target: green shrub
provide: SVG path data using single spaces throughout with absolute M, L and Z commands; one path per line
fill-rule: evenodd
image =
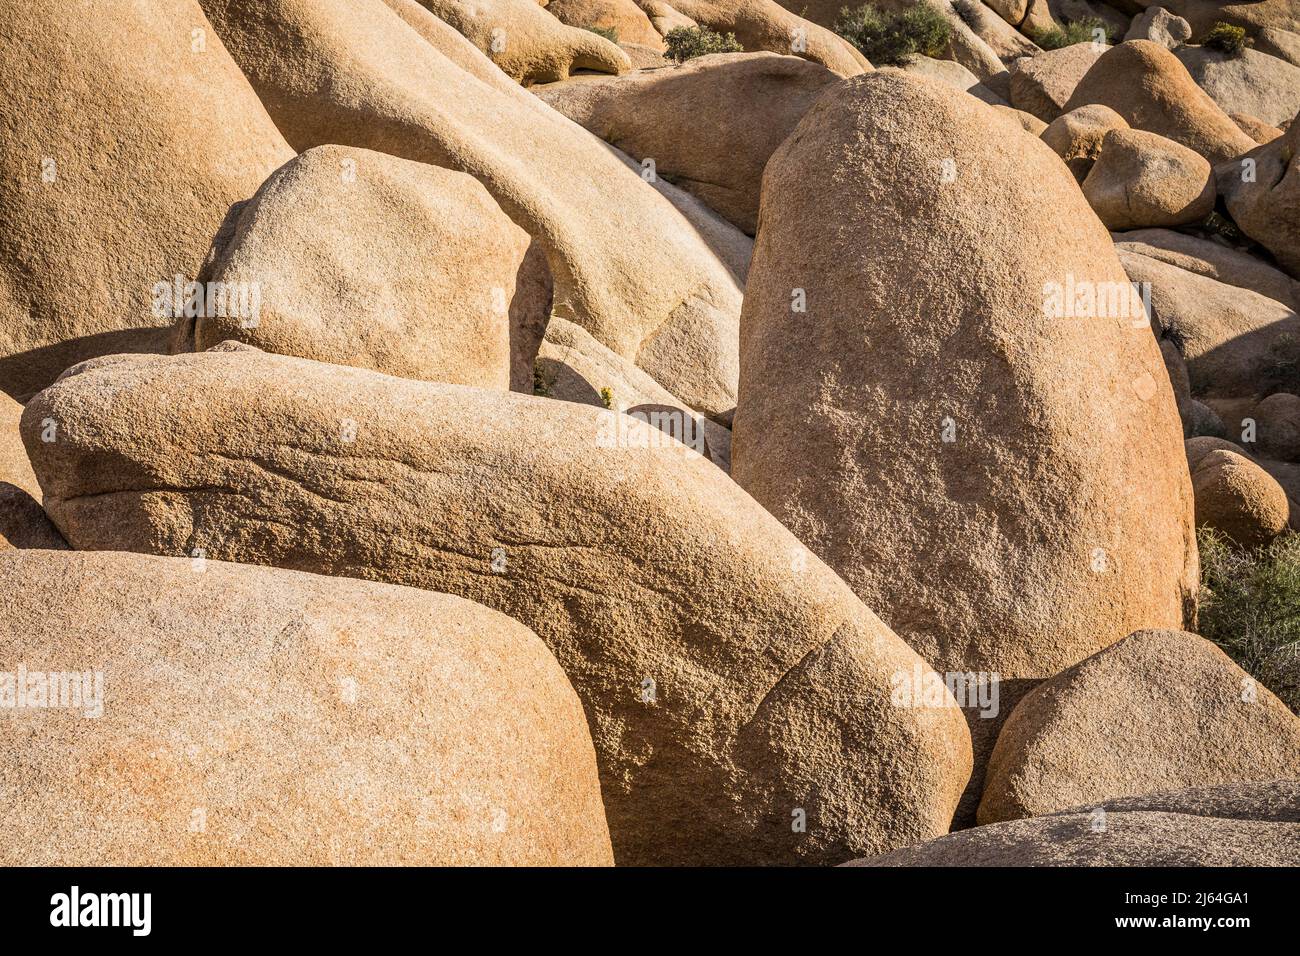
M 602 387 L 599 392 L 599 395 L 603 406 L 607 409 L 613 409 L 614 395 L 612 389 L 608 387 Z
M 835 26 L 835 31 L 862 52 L 873 64 L 900 65 L 912 54 L 939 58 L 946 52 L 951 34 L 951 25 L 937 8 L 924 1 L 898 13 L 883 13 L 869 3 L 854 11 L 844 7 Z
M 1113 29 L 1097 18 L 1085 18 L 1067 23 L 1062 27 L 1053 27 L 1030 36 L 1038 46 L 1045 50 L 1054 50 L 1085 42 L 1097 42 L 1100 37 L 1106 44 L 1114 41 Z
M 717 53 L 745 52 L 733 33 L 720 34 L 703 27 L 679 27 L 671 30 L 665 35 L 664 40 L 667 47 L 666 57 L 677 62 L 681 62 L 695 57 Z
M 1233 57 L 1238 56 L 1251 43 L 1246 37 L 1244 28 L 1227 24 L 1221 21 L 1214 23 L 1202 41 L 1202 45 Z
M 1285 534 L 1270 545 L 1253 551 L 1240 550 L 1215 532 L 1203 528 L 1198 533 L 1202 573 L 1199 618 L 1199 633 L 1222 648 L 1241 668 L 1274 693 L 1294 711 L 1300 714 L 1300 534 Z
M 588 25 L 582 28 L 601 36 L 615 44 L 619 42 L 616 28 L 612 27 L 607 28 L 594 25 Z

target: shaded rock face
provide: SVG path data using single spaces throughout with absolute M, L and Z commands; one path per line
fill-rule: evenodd
M 1294 309 L 1300 302 L 1300 284 L 1280 270 L 1250 253 L 1227 247 L 1213 241 L 1166 229 L 1142 229 L 1114 235 L 1118 251 L 1136 253 L 1221 282 L 1252 291 Z
M 1256 148 L 1241 159 L 1223 163 L 1215 168 L 1219 192 L 1233 220 L 1244 233 L 1264 246 L 1293 277 L 1300 277 L 1300 166 L 1295 158 L 1300 142 L 1300 124 L 1293 123 L 1281 138 Z
M 606 148 L 507 79 L 469 42 L 411 0 L 392 0 L 395 10 L 376 0 L 203 0 L 206 9 L 287 138 L 302 149 L 330 143 L 365 148 L 470 173 L 483 183 L 505 213 L 544 246 L 555 284 L 554 312 L 580 324 L 611 349 L 633 360 L 691 406 L 713 415 L 734 407 L 737 325 L 741 294 L 735 278 L 675 207 Z
M 583 702 L 595 744 L 615 857 L 622 863 L 832 863 L 945 833 L 971 768 L 969 732 L 950 698 L 897 706 L 892 695 L 897 675 L 928 675 L 923 662 L 785 529 L 694 450 L 626 415 L 542 398 L 408 380 L 244 349 L 182 355 L 105 358 L 74 368 L 24 410 L 23 435 L 55 521 L 77 548 L 189 554 L 402 584 L 454 593 L 502 611 L 534 629 L 556 655 Z M 60 422 L 61 440 L 42 444 L 34 432 L 46 417 Z
M 542 101 L 641 162 L 652 159 L 656 174 L 693 194 L 749 235 L 756 230 L 761 178 L 766 162 L 815 100 L 839 79 L 824 67 L 804 60 L 767 53 L 719 54 L 695 58 L 679 66 L 636 73 L 608 82 L 574 81 L 537 90 Z
M 1075 811 L 981 826 L 873 859 L 855 861 L 855 866 L 1300 866 L 1300 783 L 1291 779 L 1263 782 L 1225 785 L 1119 799 Z
M 1003 728 L 988 766 L 978 822 L 984 824 L 1092 805 L 1107 799 L 1195 787 L 1300 776 L 1300 720 L 1276 696 L 1253 680 L 1212 643 L 1196 635 L 1178 631 L 1139 631 L 1038 686 L 1018 704 Z
M 116 351 L 165 351 L 168 321 L 156 310 L 155 284 L 194 279 L 209 242 L 232 204 L 251 195 L 269 173 L 294 156 L 194 0 L 126 4 L 88 0 L 71 13 L 67 4 L 50 0 L 5 0 L 0 6 L 1 96 L 9 119 L 0 131 L 0 214 L 6 225 L 0 238 L 0 387 L 24 400 L 77 361 Z
M 1079 82 L 1064 109 L 1068 111 L 1088 104 L 1101 104 L 1113 108 L 1131 127 L 1163 135 L 1199 153 L 1213 164 L 1237 158 L 1256 145 L 1198 85 L 1176 56 L 1169 49 L 1148 40 L 1134 40 L 1119 44 L 1105 53 Z
M 0 391 L 0 550 L 11 548 L 36 548 L 66 550 L 67 544 L 45 514 L 39 502 L 42 494 L 19 433 L 19 424 L 23 407 Z
M 574 71 L 581 70 L 618 74 L 632 69 L 630 59 L 615 43 L 593 32 L 566 25 L 533 0 L 418 0 L 432 14 L 456 29 L 484 53 L 509 77 L 524 84 L 552 82 L 565 79 Z
M 768 164 L 763 186 L 763 209 L 742 320 L 741 389 L 733 436 L 733 477 L 785 523 L 938 671 L 998 673 L 1004 717 L 1018 693 L 1151 621 L 1177 628 L 1193 608 L 1197 574 L 1190 489 L 1173 395 L 1140 304 L 1131 317 L 1064 314 L 1064 286 L 1072 281 L 1071 309 L 1089 310 L 1078 291 L 1130 288 L 1106 233 L 1057 157 L 1029 134 L 989 125 L 986 107 L 933 82 L 885 71 L 845 82 L 820 100 Z M 994 721 L 972 717 L 978 759 L 991 748 Z
M 612 859 L 592 748 L 579 699 L 546 647 L 526 627 L 494 611 L 452 596 L 370 582 L 334 579 L 275 569 L 125 553 L 0 552 L 0 575 L 6 612 L 0 623 L 0 642 L 31 671 L 61 667 L 94 673 L 80 707 L 9 710 L 0 742 L 0 825 L 6 834 L 0 861 L 9 866 L 69 865 L 91 858 L 108 865 L 609 865 Z
M 1121 129 L 1108 132 L 1102 142 L 1100 153 L 1082 184 L 1084 195 L 1107 228 L 1114 229 L 1186 225 L 1202 222 L 1213 209 L 1216 195 L 1213 171 L 1208 161 L 1193 151 L 1159 135 L 1139 130 Z
M 179 318 L 172 348 L 201 351 L 227 340 L 238 340 L 269 351 L 375 370 L 404 377 L 505 389 L 510 388 L 512 343 L 519 343 L 529 369 L 549 310 L 549 278 L 541 261 L 528 260 L 529 236 L 502 213 L 485 189 L 469 175 L 365 150 L 328 146 L 311 149 L 276 172 L 238 213 L 231 236 L 215 245 L 201 279 L 232 290 L 255 289 L 255 309 Z M 533 265 L 543 266 L 541 277 L 527 275 Z

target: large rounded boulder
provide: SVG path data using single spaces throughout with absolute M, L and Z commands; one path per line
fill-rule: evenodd
M 884 71 L 846 81 L 821 99 L 767 164 L 762 213 L 743 314 L 741 388 L 733 441 L 733 477 L 786 524 L 939 672 L 998 677 L 1001 707 L 970 707 L 978 754 L 991 748 L 994 729 L 1020 692 L 1143 626 L 1179 627 L 1194 606 L 1197 574 L 1191 495 L 1175 402 L 1159 351 L 1106 232 L 1060 159 L 1035 137 L 988 123 L 987 106 L 932 81 Z
M 937 677 L 838 578 L 699 452 L 630 415 L 542 397 L 403 379 L 244 348 L 225 351 L 100 359 L 74 368 L 27 405 L 22 430 L 53 519 L 76 547 L 209 557 L 402 584 L 457 594 L 509 614 L 533 629 L 554 652 L 583 701 L 595 745 L 615 856 L 620 863 L 831 863 L 945 833 L 971 768 L 970 733 L 947 691 L 901 701 L 893 691 L 901 678 L 933 685 Z M 48 418 L 59 423 L 59 441 L 40 442 L 39 424 Z
M 166 351 L 169 324 L 156 291 L 193 278 L 231 205 L 250 197 L 266 177 L 294 155 L 195 0 L 130 3 L 90 0 L 72 6 L 63 0 L 0 0 L 0 96 L 7 120 L 0 127 L 0 327 L 0 389 L 26 399 L 74 363 L 99 355 L 124 351 Z
M 1019 703 L 1003 728 L 988 767 L 979 820 L 982 824 L 1049 813 L 1120 797 L 1230 783 L 1300 777 L 1300 720 L 1274 694 L 1254 681 L 1209 640 L 1181 631 L 1138 631 L 1041 685 Z
M 25 663 L 22 688 L 14 682 L 0 740 L 0 862 L 10 866 L 74 865 L 91 859 L 105 866 L 320 865 L 609 865 L 612 859 L 591 741 L 578 698 L 551 654 L 526 626 L 458 597 L 396 586 L 212 561 L 124 553 L 0 552 L 0 643 L 9 661 Z

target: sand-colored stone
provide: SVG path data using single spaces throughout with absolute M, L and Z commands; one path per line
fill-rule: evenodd
M 1274 56 L 1248 48 L 1232 55 L 1204 47 L 1185 46 L 1173 51 L 1200 87 L 1228 114 L 1242 113 L 1257 117 L 1272 126 L 1292 120 L 1300 109 L 1300 67 Z
M 1144 12 L 1133 19 L 1127 33 L 1122 37 L 1125 41 L 1141 39 L 1149 40 L 1171 49 L 1175 49 L 1188 42 L 1192 35 L 1191 25 L 1183 18 L 1171 13 L 1163 7 L 1154 5 L 1146 8 Z
M 697 24 L 723 34 L 733 33 L 745 52 L 765 51 L 800 57 L 820 64 L 840 76 L 853 76 L 872 69 L 871 64 L 857 49 L 837 34 L 792 12 L 773 0 L 671 0 L 672 9 Z
M 556 110 L 640 161 L 653 160 L 656 174 L 695 195 L 751 236 L 757 225 L 761 177 L 768 158 L 785 139 L 815 100 L 840 78 L 821 65 L 794 57 L 760 53 L 705 55 L 668 68 L 638 72 L 604 82 L 571 82 L 538 89 L 538 96 Z
M 19 432 L 19 423 L 24 407 L 0 391 L 0 549 L 21 548 L 67 549 L 67 544 L 46 515 L 40 504 L 42 494 Z M 42 426 L 44 434 L 51 434 Z
M 1115 110 L 1134 128 L 1157 133 L 1198 152 L 1213 164 L 1237 158 L 1254 147 L 1254 141 L 1239 129 L 1211 97 L 1199 87 L 1175 54 L 1159 44 L 1148 40 L 1134 40 L 1119 44 L 1105 53 L 1079 82 L 1064 109 L 1068 111 L 1088 104 L 1103 104 Z
M 1016 61 L 1010 76 L 1011 105 L 1037 116 L 1046 123 L 1050 123 L 1060 116 L 1079 82 L 1106 50 L 1106 46 L 1089 41 L 1045 52 Z
M 1274 459 L 1291 462 L 1300 462 L 1300 395 L 1284 392 L 1278 392 L 1268 396 L 1256 405 L 1251 415 L 1257 424 L 1259 453 Z
M 1300 303 L 1300 283 L 1255 255 L 1213 241 L 1166 229 L 1141 229 L 1114 234 L 1114 239 L 1118 250 L 1137 253 L 1230 285 L 1245 288 L 1295 309 Z
M 1291 508 L 1285 490 L 1263 467 L 1245 456 L 1226 450 L 1214 450 L 1201 457 L 1192 473 L 1197 525 L 1211 527 L 1243 548 L 1254 548 L 1267 544 L 1288 529 Z
M 961 831 L 925 844 L 851 864 L 871 866 L 1056 867 L 1062 866 L 1195 867 L 1257 866 L 1300 866 L 1300 784 L 1293 780 L 1233 784 L 1118 799 L 1069 812 L 999 823 Z
M 1123 318 L 1044 317 L 1053 283 L 1062 309 L 1066 282 L 1130 289 L 1107 234 L 1058 158 L 1040 141 L 990 125 L 986 107 L 935 82 L 884 71 L 847 81 L 819 101 L 769 163 L 764 179 L 763 212 L 743 313 L 741 390 L 733 436 L 733 477 L 831 566 L 939 672 L 998 672 L 1004 709 L 1032 682 L 1052 675 L 1143 625 L 1180 626 L 1194 604 L 1197 571 L 1191 497 L 1174 397 L 1143 312 Z M 991 749 L 990 720 L 974 719 L 978 774 L 981 733 Z
M 1126 130 L 1130 128 L 1124 118 L 1107 106 L 1096 104 L 1077 107 L 1054 120 L 1040 133 L 1040 138 L 1063 159 L 1078 182 L 1084 181 L 1100 153 L 1102 144 L 1107 134 L 1113 130 Z
M 550 304 L 549 275 L 540 256 L 529 259 L 530 236 L 504 215 L 483 186 L 467 174 L 360 149 L 327 145 L 309 150 L 277 171 L 238 213 L 229 236 L 220 237 L 200 278 L 231 290 L 253 289 L 257 308 L 178 317 L 173 349 L 201 351 L 227 340 L 238 340 L 268 351 L 365 368 L 403 377 L 504 389 L 510 388 L 512 344 L 544 327 Z M 537 334 L 520 359 L 531 369 Z
M 5 0 L 1 1 L 0 94 L 7 118 L 0 133 L 0 218 L 5 224 L 0 242 L 0 390 L 23 399 L 53 381 L 63 369 L 86 358 L 119 351 L 165 351 L 169 321 L 155 313 L 154 287 L 179 275 L 192 280 L 230 205 L 251 195 L 267 175 L 293 155 L 194 0 L 119 2 L 84 0 L 72 10 L 65 0 Z
M 661 52 L 666 48 L 661 35 L 644 11 L 632 0 L 549 0 L 545 7 L 547 12 L 569 26 L 581 28 L 597 27 L 614 30 L 619 45 L 625 49 L 629 44 Z
M 1116 129 L 1108 132 L 1103 139 L 1100 152 L 1082 185 L 1084 196 L 1108 229 L 1126 229 L 1188 225 L 1202 222 L 1214 208 L 1216 194 L 1213 170 L 1209 162 L 1194 151 L 1158 134 L 1132 129 Z
M 1233 220 L 1243 232 L 1269 250 L 1292 277 L 1300 277 L 1300 165 L 1297 161 L 1297 148 L 1300 144 L 1300 124 L 1292 123 L 1282 137 L 1257 147 L 1239 160 L 1225 162 L 1215 167 L 1218 190 Z
M 612 857 L 590 737 L 578 697 L 545 645 L 517 620 L 460 598 L 390 585 L 218 562 L 117 553 L 0 552 L 0 589 L 7 612 L 0 620 L 0 642 L 29 669 L 101 671 L 100 717 L 89 707 L 7 710 L 0 745 L 0 862 L 8 866 L 76 865 L 88 859 L 107 866 L 316 865 L 609 865 Z
M 430 12 L 465 36 L 509 77 L 525 85 L 560 81 L 579 70 L 618 74 L 632 69 L 631 60 L 615 43 L 591 31 L 572 27 L 562 22 L 533 0 L 418 0 Z
M 713 415 L 734 406 L 737 326 L 741 292 L 734 278 L 683 214 L 604 146 L 501 74 L 471 43 L 411 0 L 352 0 L 202 0 L 211 17 L 287 138 L 301 150 L 326 143 L 362 147 L 469 173 L 482 182 L 505 213 L 543 245 L 555 281 L 554 312 L 579 323 L 610 348 L 637 363 L 692 406 Z
M 625 414 L 537 397 L 403 379 L 245 349 L 170 356 L 124 356 L 83 364 L 32 400 L 24 414 L 24 437 L 46 491 L 46 508 L 75 547 L 191 554 L 411 585 L 457 594 L 506 613 L 535 630 L 556 655 L 582 700 L 594 739 L 615 856 L 620 863 L 833 863 L 945 833 L 970 769 L 970 736 L 957 708 L 893 706 L 893 675 L 926 672 L 919 658 L 783 527 L 698 453 Z M 40 445 L 28 429 L 47 416 L 62 422 L 62 441 Z M 805 810 L 806 832 L 794 831 L 792 815 Z
M 1300 776 L 1300 719 L 1267 689 L 1257 684 L 1217 646 L 1194 634 L 1168 629 L 1136 632 L 1039 686 L 1019 703 L 1003 727 L 989 765 L 979 815 L 980 824 L 1041 815 L 1121 797 L 1215 785 Z

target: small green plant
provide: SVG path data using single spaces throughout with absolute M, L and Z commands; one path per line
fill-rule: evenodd
M 1031 37 L 1038 46 L 1045 50 L 1054 50 L 1086 42 L 1114 43 L 1114 30 L 1098 18 L 1091 17 L 1068 22 L 1062 27 L 1054 27 L 1032 34 Z
M 599 394 L 603 406 L 607 409 L 613 409 L 614 395 L 612 389 L 608 387 L 601 387 Z
M 1202 41 L 1203 46 L 1223 53 L 1231 57 L 1239 56 L 1252 42 L 1246 38 L 1245 28 L 1231 25 L 1220 21 L 1214 23 Z
M 670 30 L 663 39 L 667 48 L 666 57 L 678 63 L 700 56 L 718 53 L 744 52 L 743 48 L 736 39 L 734 33 L 721 34 L 702 27 L 680 27 Z
M 913 54 L 939 58 L 945 53 L 951 36 L 951 25 L 939 10 L 928 2 L 922 2 L 897 13 L 883 13 L 869 3 L 854 11 L 843 7 L 834 31 L 862 52 L 874 64 L 901 65 Z
M 1208 528 L 1198 530 L 1201 567 L 1199 633 L 1216 644 L 1253 678 L 1273 692 L 1296 713 L 1300 714 L 1300 534 L 1285 534 L 1266 546 L 1252 551 L 1240 549 Z
M 533 393 L 538 396 L 545 397 L 551 397 L 556 378 L 555 374 L 544 369 L 540 360 L 535 363 L 533 379 Z
M 583 28 L 600 36 L 615 44 L 619 42 L 616 28 L 612 27 L 602 27 L 594 25 L 588 25 Z
M 1218 236 L 1231 243 L 1236 244 L 1242 242 L 1242 234 L 1233 221 L 1216 210 L 1212 210 L 1201 225 L 1202 230 Z

